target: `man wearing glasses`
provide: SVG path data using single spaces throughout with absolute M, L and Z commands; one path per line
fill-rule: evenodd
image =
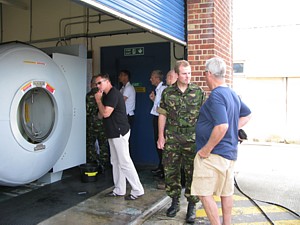
M 119 90 L 112 86 L 109 75 L 107 74 L 99 74 L 96 78 L 95 82 L 99 91 L 94 95 L 99 109 L 99 117 L 103 119 L 104 129 L 109 142 L 111 157 L 111 161 L 113 173 L 114 188 L 112 192 L 108 193 L 107 196 L 112 197 L 124 196 L 126 193 L 126 179 L 131 186 L 131 191 L 129 195 L 125 196 L 125 200 L 135 200 L 144 194 L 144 189 L 141 183 L 129 153 L 129 145 L 128 141 L 130 136 L 130 126 L 128 122 L 124 98 Z

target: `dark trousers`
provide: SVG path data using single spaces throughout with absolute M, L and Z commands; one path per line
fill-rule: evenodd
M 134 115 L 130 116 L 131 115 L 127 115 L 128 120 L 130 127 L 130 129 L 132 129 L 134 122 Z
M 131 134 L 129 140 L 129 149 L 131 157 L 132 157 L 132 150 L 133 152 L 132 148 L 133 144 L 132 146 L 132 134 L 133 130 L 132 130 L 134 122 L 134 115 L 130 116 L 131 115 L 127 115 L 128 121 L 130 126 L 131 132 Z
M 163 169 L 162 160 L 162 151 L 164 150 L 157 148 L 158 132 L 158 116 L 153 116 L 153 126 L 155 147 L 159 158 L 159 161 L 158 168 Z

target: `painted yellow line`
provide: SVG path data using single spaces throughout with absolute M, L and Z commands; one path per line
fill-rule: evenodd
M 220 202 L 221 200 L 219 196 L 215 196 L 215 194 L 213 197 L 216 202 Z
M 282 220 L 280 221 L 273 221 L 275 225 L 300 225 L 300 220 Z M 268 222 L 253 222 L 249 223 L 233 223 L 233 225 L 270 225 L 270 223 Z
M 235 201 L 239 201 L 248 200 L 248 198 L 242 196 L 234 195 L 233 196 L 233 200 Z M 216 202 L 220 202 L 221 200 L 219 196 L 213 196 L 213 197 Z
M 280 221 L 275 221 L 274 224 L 277 225 L 300 225 L 300 220 L 284 220 Z
M 247 214 L 259 214 L 262 212 L 256 207 L 234 207 L 232 211 L 233 216 L 234 215 Z M 268 206 L 260 206 L 261 209 L 266 213 L 271 213 L 286 212 L 286 210 L 280 207 L 274 205 L 270 205 Z
M 232 210 L 232 215 L 236 215 L 253 214 L 259 214 L 262 212 L 256 207 L 234 207 Z M 287 212 L 284 209 L 276 206 L 271 205 L 269 206 L 261 206 L 261 209 L 266 213 L 270 213 Z M 204 209 L 198 209 L 196 212 L 196 217 L 207 217 L 207 216 Z M 219 215 L 222 215 L 221 208 L 219 208 Z
M 248 198 L 242 196 L 234 195 L 233 194 L 233 199 L 234 201 L 238 201 L 249 200 Z
M 234 223 L 231 225 L 270 225 L 270 223 L 268 222 L 252 222 L 248 223 Z

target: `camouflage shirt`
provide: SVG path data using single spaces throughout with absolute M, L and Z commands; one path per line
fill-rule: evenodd
M 190 83 L 184 93 L 178 88 L 177 83 L 173 85 L 168 87 L 163 91 L 159 109 L 157 111 L 161 114 L 166 115 L 166 128 L 170 127 L 191 128 L 195 127 L 195 124 L 198 118 L 200 107 L 202 104 L 204 97 L 204 93 L 200 87 L 194 84 Z
M 87 93 L 86 98 L 86 111 L 87 125 L 92 125 L 99 120 L 101 120 L 98 117 L 98 107 L 94 96 L 95 92 L 98 89 L 92 89 L 91 91 Z

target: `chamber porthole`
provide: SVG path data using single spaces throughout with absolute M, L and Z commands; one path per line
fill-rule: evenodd
M 53 99 L 46 89 L 40 87 L 36 87 L 31 89 L 22 97 L 18 107 L 18 112 L 17 117 L 19 130 L 23 137 L 29 142 L 33 144 L 37 144 L 43 142 L 50 135 L 52 130 L 54 126 L 55 118 L 55 111 Z

